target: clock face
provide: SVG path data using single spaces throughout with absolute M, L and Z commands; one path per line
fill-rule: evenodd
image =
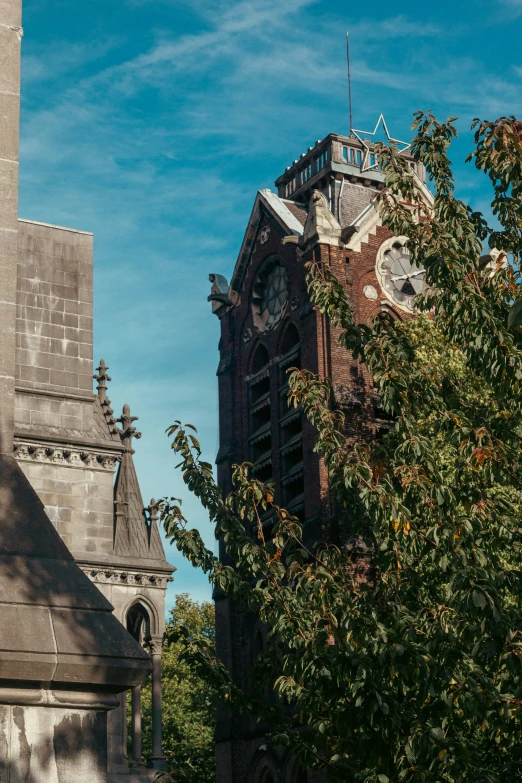
M 288 283 L 286 267 L 279 260 L 275 259 L 263 265 L 254 284 L 252 305 L 255 325 L 259 331 L 268 331 L 274 328 L 281 319 L 286 308 L 288 297 Z
M 412 262 L 409 249 L 402 241 L 394 240 L 392 246 L 381 250 L 377 264 L 377 272 L 382 287 L 387 296 L 398 305 L 409 310 L 414 310 L 414 297 L 426 289 L 425 271 Z

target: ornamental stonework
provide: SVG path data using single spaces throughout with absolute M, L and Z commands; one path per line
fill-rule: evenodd
M 110 568 L 104 568 L 82 567 L 82 569 L 92 582 L 99 584 L 109 584 L 138 586 L 150 588 L 157 588 L 165 590 L 168 582 L 174 581 L 171 576 L 146 573 L 146 572 L 122 570 L 118 570 Z
M 96 452 L 45 445 L 36 445 L 32 443 L 16 443 L 14 447 L 14 456 L 18 461 L 43 463 L 102 471 L 114 471 L 116 464 L 122 458 L 114 455 L 101 454 Z

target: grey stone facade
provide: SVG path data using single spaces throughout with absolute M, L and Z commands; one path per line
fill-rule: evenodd
M 167 583 L 174 569 L 166 562 L 153 507 L 149 509 L 142 498 L 133 462 L 132 438 L 138 437 L 127 405 L 117 420 L 107 395 L 108 369 L 103 361 L 94 374 L 92 298 L 93 263 L 92 234 L 24 220 L 19 222 L 16 304 L 16 354 L 15 377 L 14 456 L 44 505 L 46 513 L 80 567 L 112 604 L 116 618 L 127 628 L 135 616 L 140 621 L 131 630 L 138 642 L 150 637 L 158 661 L 164 627 L 164 605 Z M 109 748 L 108 755 L 109 782 L 146 780 L 165 765 L 158 737 L 150 773 L 140 764 L 140 737 L 134 736 L 133 759 L 127 756 L 125 700 L 122 695 L 120 706 L 108 715 Z M 97 383 L 97 395 L 92 392 L 93 376 Z
M 163 635 L 165 590 L 173 569 L 166 561 L 157 525 L 155 502 L 144 505 L 133 463 L 132 437 L 138 437 L 127 405 L 117 419 L 107 396 L 108 371 L 103 361 L 93 375 L 93 271 L 92 235 L 86 232 L 18 219 L 18 165 L 20 85 L 21 0 L 0 0 L 0 601 L 0 781 L 23 783 L 118 783 L 150 780 L 165 766 L 161 746 L 161 644 Z M 150 770 L 141 762 L 140 687 L 149 672 L 153 681 L 153 755 Z M 130 759 L 127 753 L 125 692 L 132 687 L 133 749 Z M 97 382 L 97 394 L 93 394 L 93 376 Z M 146 640 L 151 654 L 142 648 Z

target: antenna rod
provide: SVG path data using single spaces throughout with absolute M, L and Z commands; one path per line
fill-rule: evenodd
M 350 134 L 351 136 L 353 126 L 352 107 L 351 81 L 350 63 L 349 46 L 349 35 L 346 31 L 346 49 L 347 65 L 348 87 L 349 113 L 349 124 Z

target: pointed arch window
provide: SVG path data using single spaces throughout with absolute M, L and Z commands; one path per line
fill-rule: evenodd
M 270 367 L 268 349 L 260 342 L 254 350 L 250 365 L 252 373 L 249 378 L 248 386 L 249 402 L 249 435 L 250 457 L 253 464 L 253 473 L 255 477 L 264 482 L 270 481 L 272 474 L 272 442 L 271 421 L 272 415 L 270 393 Z
M 303 457 L 302 421 L 303 415 L 300 407 L 296 409 L 288 406 L 288 373 L 291 368 L 301 369 L 301 346 L 299 333 L 295 324 L 289 323 L 283 335 L 281 342 L 281 355 L 278 366 L 279 376 L 280 422 L 280 443 L 282 474 L 281 478 L 282 490 L 282 501 L 290 511 L 304 521 L 304 480 Z

